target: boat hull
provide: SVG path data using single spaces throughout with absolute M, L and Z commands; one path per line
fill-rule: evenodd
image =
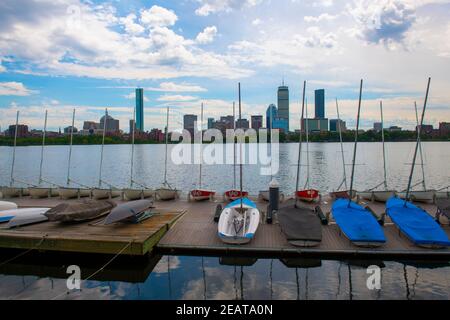
M 0 201 L 0 211 L 16 209 L 18 208 L 17 204 L 16 204 L 12 202 Z
M 4 187 L 0 189 L 0 194 L 1 194 L 3 198 L 13 198 L 21 196 L 22 192 L 23 191 L 19 188 L 9 187 Z
M 373 192 L 358 192 L 357 194 L 358 198 L 370 201 L 373 201 L 374 199 L 374 197 Z
M 311 202 L 318 201 L 319 199 L 319 191 L 314 189 L 309 189 L 307 190 L 301 190 L 296 192 L 296 198 L 302 201 L 307 202 Z
M 374 191 L 373 194 L 373 200 L 379 202 L 387 202 L 391 197 L 395 196 L 396 192 L 392 190 L 387 190 L 389 191 Z
M 188 200 L 203 201 L 208 200 L 212 200 L 217 192 L 213 191 L 200 189 L 195 189 L 197 190 L 193 190 L 189 193 L 190 199 Z
M 93 189 L 92 191 L 92 195 L 93 199 L 100 200 L 105 199 L 109 199 L 112 197 L 111 190 L 109 189 Z
M 123 190 L 125 199 L 129 201 L 137 200 L 145 198 L 144 197 L 144 195 L 143 190 L 129 189 L 125 189 Z
M 156 189 L 156 194 L 159 200 L 165 201 L 174 200 L 178 197 L 178 192 L 177 190 L 162 188 L 157 190 Z
M 410 199 L 411 201 L 420 202 L 429 202 L 434 201 L 436 192 L 435 190 L 426 190 L 422 191 L 411 191 L 410 194 Z M 402 192 L 398 194 L 398 198 L 405 199 L 406 197 L 406 192 Z
M 238 190 L 228 190 L 230 191 L 226 191 L 224 195 L 225 200 L 229 202 L 235 201 L 235 200 L 243 198 L 248 197 L 248 192 L 244 191 L 242 193 Z
M 350 199 L 349 190 L 345 190 L 347 191 L 339 191 L 331 192 L 329 193 L 332 198 L 335 199 Z M 354 190 L 352 193 L 352 197 L 350 198 L 354 198 L 356 196 L 356 192 Z
M 63 199 L 69 199 L 78 198 L 79 196 L 79 189 L 69 188 L 59 188 L 58 190 L 60 198 Z
M 436 196 L 435 194 L 436 199 L 449 199 L 450 197 L 450 192 L 440 191 L 436 192 Z
M 49 210 L 51 209 L 49 208 L 26 208 L 22 209 L 14 209 L 3 211 L 0 212 L 0 222 L 11 222 L 13 219 L 28 215 L 42 215 Z
M 49 188 L 36 188 L 32 187 L 34 188 L 29 188 L 29 190 L 31 198 L 47 198 L 51 196 L 51 189 Z

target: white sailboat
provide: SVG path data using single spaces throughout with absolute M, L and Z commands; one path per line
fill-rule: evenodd
M 215 191 L 209 190 L 202 188 L 202 173 L 203 151 L 203 102 L 201 105 L 201 110 L 200 133 L 200 152 L 199 175 L 199 188 L 197 189 L 191 190 L 188 196 L 188 200 L 190 201 L 192 199 L 196 201 L 213 200 L 214 197 L 216 193 Z
M 254 237 L 260 222 L 260 213 L 255 203 L 245 197 L 242 197 L 227 205 L 223 210 L 220 216 L 218 224 L 218 236 L 224 243 L 233 244 L 244 244 L 250 242 Z M 243 185 L 242 144 L 241 141 L 240 146 L 240 192 L 242 195 Z M 239 91 L 239 118 L 241 121 L 241 97 L 240 82 L 238 87 Z
M 397 193 L 393 190 L 388 190 L 387 180 L 386 157 L 385 139 L 384 132 L 384 127 L 383 106 L 382 101 L 380 101 L 381 126 L 382 145 L 383 151 L 383 168 L 384 178 L 383 182 L 366 191 L 356 193 L 360 198 L 371 201 L 385 202 Z M 374 190 L 382 186 L 383 186 L 384 190 Z
M 178 198 L 178 191 L 170 186 L 170 185 L 167 180 L 167 173 L 168 151 L 168 147 L 169 125 L 169 112 L 170 110 L 168 106 L 167 108 L 166 122 L 165 137 L 165 164 L 164 177 L 164 181 L 161 187 L 156 190 L 156 195 L 159 200 L 167 201 L 169 200 L 173 200 L 177 198 Z

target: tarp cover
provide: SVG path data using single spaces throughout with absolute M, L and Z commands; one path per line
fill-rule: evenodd
M 450 199 L 436 199 L 436 205 L 442 213 L 446 216 L 450 218 Z
M 240 198 L 242 199 L 238 199 L 227 205 L 226 208 L 239 207 L 241 206 L 241 200 L 244 207 L 256 208 L 257 207 L 255 203 L 249 199 L 247 198 Z
M 79 203 L 64 203 L 57 206 L 46 212 L 45 214 L 49 219 L 50 221 L 73 222 L 91 220 L 106 214 L 110 212 L 116 205 L 114 202 L 106 200 L 107 201 L 98 201 L 90 200 L 85 202 Z
M 332 214 L 339 227 L 346 236 L 353 242 L 365 242 L 384 243 L 386 240 L 383 230 L 375 218 L 371 214 L 370 212 L 358 204 L 347 199 L 337 199 L 332 206 Z
M 288 241 L 315 241 L 320 242 L 322 239 L 322 228 L 320 220 L 313 210 L 304 208 L 295 208 L 294 205 L 280 208 L 277 214 L 280 225 Z
M 445 232 L 429 214 L 422 209 L 407 201 L 405 207 L 405 200 L 394 197 L 389 199 L 386 205 L 386 212 L 399 229 L 413 242 L 418 245 L 435 245 L 450 246 L 450 242 Z
M 105 218 L 104 224 L 106 225 L 121 221 L 137 215 L 147 210 L 152 206 L 153 202 L 149 200 L 136 200 L 138 201 L 133 201 L 122 204 L 113 209 L 109 215 Z

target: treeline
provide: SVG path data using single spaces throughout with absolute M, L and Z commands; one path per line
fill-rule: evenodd
M 73 145 L 97 145 L 102 144 L 102 135 L 89 135 L 87 136 L 73 136 Z M 25 137 L 21 138 L 17 138 L 17 146 L 36 146 L 42 144 L 42 137 Z M 70 136 L 62 136 L 60 137 L 46 137 L 46 145 L 70 145 Z M 105 144 L 130 144 L 131 140 L 128 138 L 117 136 L 105 136 Z M 14 137 L 0 137 L 0 146 L 14 146 Z M 135 144 L 157 144 L 158 142 L 146 139 L 135 139 Z

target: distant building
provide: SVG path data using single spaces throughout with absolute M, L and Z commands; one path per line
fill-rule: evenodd
M 315 118 L 318 119 L 324 119 L 325 117 L 325 90 L 323 89 L 317 89 L 319 90 L 315 90 Z
M 83 128 L 83 130 L 98 130 L 100 126 L 100 124 L 96 122 L 92 121 L 84 121 Z
M 285 124 L 283 129 L 287 132 L 289 132 L 289 91 L 288 87 L 284 85 L 284 80 L 283 83 L 278 89 L 278 118 L 286 120 L 283 123 Z
M 328 124 L 328 119 L 324 118 L 325 119 L 319 119 L 313 118 L 315 119 L 303 119 L 302 124 L 302 132 L 306 132 L 306 124 L 308 127 L 308 132 L 324 132 L 329 131 Z
M 194 135 L 195 127 L 197 120 L 197 115 L 187 114 L 188 115 L 184 115 L 183 122 L 183 128 L 191 133 L 191 137 Z
M 29 135 L 28 127 L 29 126 L 20 124 L 18 125 L 17 126 L 17 137 L 21 137 L 19 138 L 25 137 Z M 8 131 L 7 135 L 14 138 L 16 130 L 16 125 L 10 125 L 7 131 Z
M 130 120 L 129 123 L 129 134 L 132 135 L 134 131 L 135 135 L 137 130 L 136 124 L 134 120 Z
M 251 128 L 255 130 L 259 130 L 263 125 L 263 116 L 261 115 L 253 115 L 255 116 L 251 116 Z
M 393 126 L 389 127 L 388 131 L 393 132 L 403 131 L 402 130 L 402 128 L 397 126 Z
M 280 117 L 277 109 L 275 105 L 271 104 L 266 111 L 267 127 L 270 131 L 272 125 L 273 125 L 273 129 L 278 129 L 286 133 L 288 132 L 289 128 L 289 126 L 288 119 Z
M 243 118 L 244 119 L 238 119 L 236 122 L 236 128 L 239 129 L 249 129 L 249 122 L 248 120 Z
M 208 129 L 213 129 L 214 127 L 214 118 L 208 118 Z
M 382 123 L 380 122 L 375 122 L 373 125 L 373 130 L 376 132 L 381 132 L 382 128 Z
M 416 131 L 417 133 L 419 126 L 420 128 L 421 134 L 428 134 L 426 135 L 432 134 L 434 129 L 433 126 L 434 125 L 421 125 L 423 126 L 418 125 L 417 127 L 416 125 Z
M 340 125 L 341 132 L 346 132 L 347 130 L 346 126 L 346 122 L 340 119 L 330 119 L 330 123 L 329 128 L 331 132 L 338 132 L 339 130 L 339 123 Z
M 135 93 L 136 97 L 136 129 L 142 132 L 144 132 L 144 89 L 142 88 L 137 88 Z
M 165 140 L 165 135 L 163 131 L 155 128 L 156 129 L 152 129 L 149 134 L 149 138 L 154 141 L 159 142 L 164 142 Z
M 271 125 L 272 119 L 278 117 L 278 112 L 277 108 L 274 104 L 270 104 L 266 111 L 266 127 L 270 130 L 272 126 Z
M 448 122 L 443 122 L 439 123 L 439 133 L 441 136 L 445 136 L 450 135 L 450 123 Z
M 69 127 L 64 128 L 64 134 L 71 134 L 72 132 L 72 126 L 67 126 Z M 79 130 L 75 127 L 73 127 L 73 133 L 77 133 L 78 131 Z
M 100 118 L 100 122 L 99 129 L 103 131 L 104 127 L 106 129 L 106 133 L 118 133 L 120 130 L 120 125 L 119 120 L 117 120 L 112 117 L 107 113 L 105 115 Z M 105 124 L 105 120 L 106 122 L 106 127 Z
M 224 116 L 220 117 L 220 121 L 224 126 L 227 129 L 233 129 L 234 127 L 234 123 L 235 119 L 234 116 L 230 115 L 226 116 Z

